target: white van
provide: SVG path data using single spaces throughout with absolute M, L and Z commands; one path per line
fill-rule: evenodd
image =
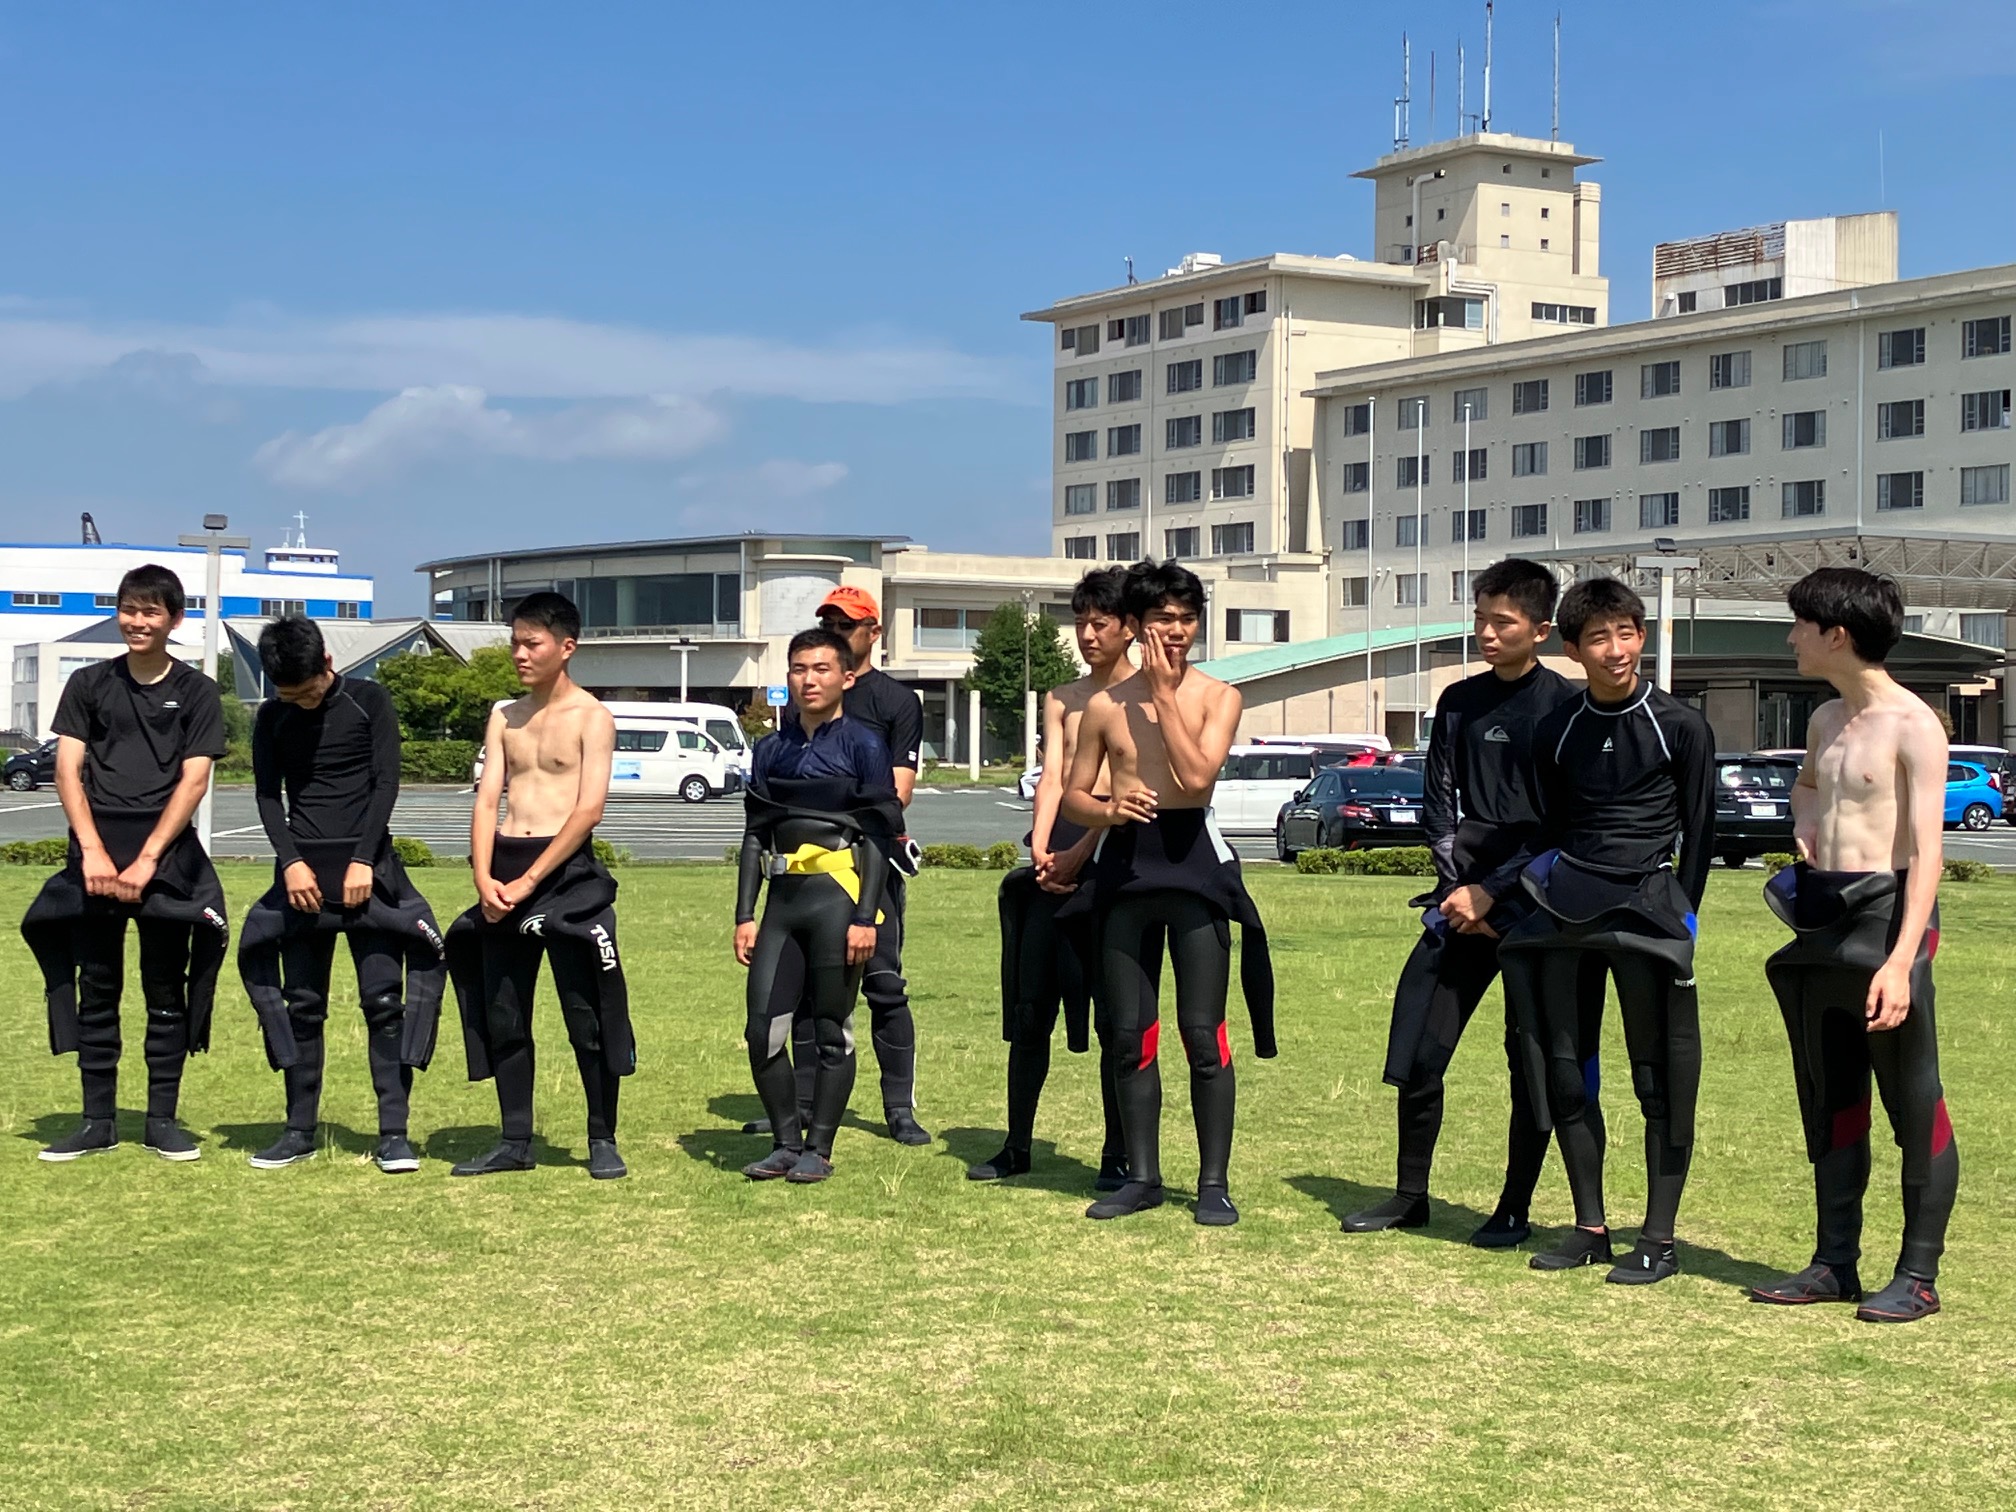
M 745 784 L 746 746 L 740 762 L 709 734 L 698 728 L 691 713 L 664 715 L 655 712 L 669 707 L 680 710 L 715 708 L 705 705 L 609 704 L 616 729 L 609 790 L 610 797 L 675 795 L 692 804 L 740 791 Z M 485 755 L 479 750 L 472 768 L 472 785 L 481 784 Z M 648 715 L 626 712 L 639 709 L 655 711 Z
M 724 753 L 728 761 L 746 782 L 750 769 L 751 756 L 750 745 L 736 712 L 724 706 L 704 703 L 605 701 L 605 706 L 618 721 L 619 727 L 627 715 L 650 721 L 668 720 L 685 724 L 706 734 Z
M 1384 735 L 1345 732 L 1301 735 L 1256 735 L 1252 738 L 1255 745 L 1288 745 L 1307 746 L 1323 752 L 1341 752 L 1353 754 L 1366 750 L 1384 754 L 1392 752 L 1392 742 Z
M 1230 749 L 1214 791 L 1212 807 L 1220 830 L 1227 833 L 1273 834 L 1280 810 L 1310 781 L 1317 769 L 1317 750 L 1311 746 L 1271 743 L 1236 745 Z

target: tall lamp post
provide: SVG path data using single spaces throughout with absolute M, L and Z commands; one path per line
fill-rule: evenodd
M 1021 592 L 1024 608 L 1024 647 L 1023 690 L 1024 716 L 1024 774 L 1034 769 L 1036 757 L 1037 734 L 1036 727 L 1036 702 L 1031 673 L 1031 639 L 1033 628 L 1035 591 L 1026 589 Z
M 206 554 L 202 672 L 214 682 L 218 672 L 222 611 L 221 580 L 221 559 L 225 550 L 250 550 L 249 537 L 224 535 L 229 523 L 225 514 L 206 514 L 203 519 L 204 534 L 185 534 L 178 536 L 178 546 L 203 550 Z M 197 811 L 196 824 L 200 843 L 208 853 L 212 843 L 212 800 L 214 792 L 214 764 L 212 777 Z
M 1700 558 L 1676 556 L 1677 544 L 1671 537 L 1656 537 L 1653 544 L 1659 555 L 1635 557 L 1635 564 L 1639 569 L 1656 571 L 1659 575 L 1658 590 L 1659 643 L 1656 660 L 1656 684 L 1661 691 L 1671 692 L 1671 683 L 1674 599 L 1674 579 L 1680 571 L 1698 569 Z
M 695 648 L 695 643 L 691 637 L 681 636 L 669 648 L 680 657 L 679 686 L 679 700 L 682 705 L 687 702 L 689 686 L 688 675 L 690 655 Z

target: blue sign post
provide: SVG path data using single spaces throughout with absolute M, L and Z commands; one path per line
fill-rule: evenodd
M 785 706 L 789 703 L 788 687 L 781 685 L 769 685 L 766 689 L 767 704 L 773 708 L 780 708 Z

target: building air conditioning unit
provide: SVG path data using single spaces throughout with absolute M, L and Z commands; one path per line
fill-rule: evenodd
M 1192 273 L 1222 265 L 1223 259 L 1220 254 L 1204 252 L 1195 252 L 1184 256 L 1177 267 L 1168 271 L 1168 276 L 1175 276 Z

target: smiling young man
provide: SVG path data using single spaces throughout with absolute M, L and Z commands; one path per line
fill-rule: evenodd
M 1384 1080 L 1398 1088 L 1398 1173 L 1394 1196 L 1342 1220 L 1347 1233 L 1419 1227 L 1429 1222 L 1428 1179 L 1443 1116 L 1444 1076 L 1463 1032 L 1499 970 L 1498 940 L 1532 908 L 1518 882 L 1539 836 L 1539 802 L 1533 735 L 1540 720 L 1580 691 L 1539 661 L 1539 646 L 1550 634 L 1558 590 L 1553 574 L 1536 562 L 1510 557 L 1480 572 L 1474 582 L 1475 634 L 1488 670 L 1449 686 L 1437 702 L 1425 768 L 1424 824 L 1437 872 L 1437 888 L 1413 903 L 1424 909 L 1424 930 L 1403 968 L 1394 1000 Z M 1511 1102 L 1506 1173 L 1496 1210 L 1470 1239 L 1479 1248 L 1507 1248 L 1530 1236 L 1528 1215 L 1550 1138 L 1535 1121 L 1508 1004 L 1504 1034 Z M 1584 974 L 1580 999 L 1585 1019 L 1601 1018 L 1603 977 L 1599 961 Z M 1588 1110 L 1600 1137 L 1600 1113 Z
M 569 599 L 544 590 L 521 599 L 513 610 L 511 656 L 527 695 L 492 711 L 486 733 L 484 774 L 477 791 L 471 830 L 471 861 L 478 902 L 449 929 L 448 962 L 460 1005 L 471 1080 L 496 1080 L 502 1123 L 502 1140 L 486 1153 L 452 1167 L 451 1175 L 468 1177 L 532 1169 L 534 1066 L 532 1011 L 540 960 L 548 961 L 587 1103 L 588 1175 L 599 1180 L 628 1175 L 615 1141 L 620 1079 L 635 1070 L 636 1053 L 624 977 L 616 946 L 616 883 L 592 852 L 593 832 L 606 803 L 614 742 L 613 717 L 568 675 L 580 630 L 580 613 Z M 497 808 L 509 796 L 501 824 Z
M 747 820 L 740 856 L 733 949 L 738 962 L 748 969 L 746 1040 L 753 1078 L 766 1111 L 774 1145 L 769 1155 L 743 1168 L 749 1179 L 814 1183 L 831 1177 L 833 1144 L 855 1082 L 854 1005 L 872 954 L 891 869 L 886 855 L 903 822 L 889 753 L 877 733 L 844 712 L 844 696 L 855 681 L 852 648 L 840 633 L 815 628 L 798 633 L 788 646 L 788 686 L 796 719 L 756 744 L 745 805 Z M 809 997 L 815 1047 L 810 1117 L 801 1128 L 795 1077 L 786 1053 L 794 1022 Z M 769 889 L 759 924 L 755 908 L 765 880 Z
M 1805 1270 L 1753 1290 L 1756 1301 L 1785 1305 L 1859 1301 L 1863 1321 L 1906 1323 L 1939 1311 L 1935 1282 L 1959 1175 L 1959 1157 L 1940 1082 L 1932 972 L 1936 949 L 1948 748 L 1943 729 L 1926 702 L 1891 678 L 1883 663 L 1903 632 L 1903 602 L 1894 582 L 1855 568 L 1823 568 L 1804 577 L 1787 595 L 1796 622 L 1789 636 L 1801 675 L 1826 680 L 1840 696 L 1814 710 L 1808 729 L 1808 753 L 1792 795 L 1799 862 L 1771 879 L 1766 899 L 1796 934 L 1765 966 L 1787 1025 L 1819 1214 L 1814 1260 Z M 1904 1235 L 1895 1275 L 1881 1291 L 1863 1301 L 1858 1273 L 1863 1200 L 1869 1180 L 1872 1072 L 1902 1156 Z
M 117 622 L 127 653 L 81 669 L 69 678 L 51 726 L 59 739 L 56 785 L 70 832 L 67 865 L 43 887 L 23 922 L 21 931 L 43 970 L 53 1052 L 77 1051 L 84 1100 L 81 1127 L 41 1151 L 44 1161 L 64 1162 L 115 1148 L 120 1026 L 127 922 L 136 922 L 141 992 L 146 1010 L 144 1057 L 148 1071 L 144 1147 L 171 1161 L 196 1160 L 201 1151 L 175 1120 L 186 1055 L 206 1049 L 216 976 L 224 956 L 227 930 L 221 886 L 189 822 L 207 789 L 213 761 L 226 751 L 220 696 L 214 682 L 172 655 L 169 636 L 182 623 L 185 600 L 180 580 L 165 567 L 150 564 L 128 571 L 117 589 Z
M 1648 1186 L 1646 1217 L 1634 1250 L 1606 1276 L 1623 1285 L 1658 1282 L 1677 1272 L 1674 1226 L 1691 1155 L 1701 1050 L 1693 962 L 1696 920 L 1713 851 L 1713 735 L 1701 714 L 1639 676 L 1645 628 L 1643 601 L 1626 584 L 1606 576 L 1575 584 L 1562 598 L 1556 618 L 1568 654 L 1588 674 L 1585 692 L 1544 716 L 1535 732 L 1536 774 L 1541 807 L 1540 854 L 1522 876 L 1539 909 L 1506 933 L 1499 956 L 1538 1122 L 1554 1131 L 1573 1195 L 1576 1226 L 1561 1244 L 1532 1258 L 1535 1270 L 1564 1270 L 1613 1258 L 1603 1203 L 1604 1145 L 1585 1069 L 1597 1046 L 1582 1010 L 1591 961 L 1607 968 L 1615 984 L 1635 1090 L 1644 1115 Z
M 435 918 L 392 850 L 390 823 L 400 784 L 401 735 L 390 696 L 378 682 L 337 675 L 315 622 L 291 615 L 271 622 L 261 631 L 257 653 L 275 696 L 260 706 L 251 745 L 259 817 L 275 853 L 275 883 L 248 914 L 240 938 L 240 972 L 261 1024 L 270 1061 L 283 1075 L 287 1120 L 278 1141 L 249 1158 L 255 1169 L 279 1168 L 313 1158 L 325 1060 L 324 1034 L 335 943 L 347 936 L 367 1031 L 367 1054 L 378 1111 L 377 1167 L 388 1175 L 415 1171 L 419 1159 L 407 1136 L 412 1073 L 430 1054 L 446 972 Z
M 1239 690 L 1188 665 L 1205 604 L 1196 574 L 1175 564 L 1144 561 L 1127 570 L 1121 607 L 1141 654 L 1138 673 L 1092 696 L 1086 707 L 1061 808 L 1065 819 L 1101 833 L 1092 868 L 1059 916 L 1088 915 L 1097 929 L 1102 1014 L 1110 1019 L 1117 1092 L 1129 1165 L 1127 1183 L 1086 1210 L 1091 1219 L 1114 1219 L 1161 1205 L 1165 1198 L 1159 1156 L 1161 1088 L 1158 1058 L 1160 973 L 1164 939 L 1175 982 L 1177 1028 L 1191 1071 L 1191 1100 L 1200 1152 L 1195 1221 L 1216 1227 L 1238 1222 L 1227 1179 L 1235 1112 L 1235 1086 L 1226 1023 L 1231 921 L 1242 924 L 1242 979 L 1260 1057 L 1274 1055 L 1271 968 L 1260 918 L 1243 884 L 1237 857 L 1211 822 L 1209 803 L 1243 711 Z
M 1060 808 L 1084 713 L 1092 698 L 1133 674 L 1127 652 L 1131 641 L 1122 612 L 1123 569 L 1109 567 L 1088 572 L 1073 589 L 1074 632 L 1087 675 L 1047 693 L 1043 710 L 1044 767 L 1037 786 L 1030 835 L 1031 866 L 1010 871 L 998 892 L 1002 933 L 1003 1039 L 1008 1042 L 1006 1140 L 999 1154 L 968 1169 L 968 1179 L 986 1181 L 1026 1174 L 1031 1168 L 1035 1115 L 1050 1065 L 1052 1038 L 1061 1007 L 1070 1021 L 1066 1035 L 1073 1052 L 1087 1049 L 1085 1016 L 1093 987 L 1071 932 L 1059 928 L 1056 915 L 1092 854 L 1098 833 L 1061 818 Z M 1106 1132 L 1095 1189 L 1115 1192 L 1125 1183 L 1127 1170 L 1108 1024 L 1101 1018 L 1100 1080 Z M 1103 792 L 1107 784 L 1103 774 L 1095 785 Z

